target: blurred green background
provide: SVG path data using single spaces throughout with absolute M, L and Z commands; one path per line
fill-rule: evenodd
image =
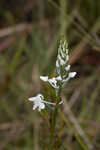
M 49 132 L 48 118 L 49 117 L 32 110 L 32 105 L 28 100 L 28 98 L 35 95 L 43 90 L 45 86 L 39 79 L 40 75 L 55 75 L 55 63 L 57 54 L 58 42 L 61 36 L 64 35 L 68 41 L 69 47 L 71 70 L 77 72 L 77 76 L 67 84 L 63 91 L 63 95 L 66 100 L 66 104 L 63 105 L 64 109 L 61 109 L 58 120 L 57 129 L 55 136 L 56 141 L 55 146 L 55 150 L 100 150 L 100 0 L 0 0 L 0 150 L 48 150 L 48 146 L 50 131 Z

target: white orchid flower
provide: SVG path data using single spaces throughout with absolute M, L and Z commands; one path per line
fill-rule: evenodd
M 45 109 L 45 104 L 54 105 L 55 107 L 56 103 L 49 102 L 44 100 L 44 96 L 42 94 L 38 94 L 37 96 L 29 98 L 29 101 L 32 101 L 34 103 L 33 108 L 34 111 L 37 107 L 40 112 L 42 109 Z M 64 101 L 60 101 L 59 104 L 62 104 L 63 102 Z
M 43 101 L 44 98 L 43 95 L 39 94 L 35 97 L 33 97 L 29 98 L 29 101 L 32 101 L 34 103 L 33 108 L 34 111 L 37 107 L 39 111 L 40 111 L 45 108 L 45 105 Z
M 57 84 L 57 79 L 54 77 L 49 79 L 48 76 L 40 76 L 40 79 L 45 82 L 49 82 L 49 83 L 53 88 L 58 89 L 59 87 Z

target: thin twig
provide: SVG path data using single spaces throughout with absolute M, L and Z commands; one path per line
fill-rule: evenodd
M 79 87 L 78 90 L 77 88 L 71 97 L 69 103 L 70 108 L 72 108 L 73 104 L 74 105 L 80 94 L 80 90 L 81 91 Z

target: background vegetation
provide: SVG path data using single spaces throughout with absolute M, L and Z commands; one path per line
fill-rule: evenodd
M 55 136 L 56 141 L 55 146 L 55 150 L 100 150 L 100 73 L 100 22 L 100 0 L 8 0 L 10 1 L 0 0 L 0 150 L 48 150 L 48 145 L 50 132 L 48 122 L 48 116 L 44 118 L 44 115 L 32 110 L 32 105 L 27 98 L 33 96 L 43 89 L 44 86 L 47 91 L 47 87 L 40 81 L 39 76 L 42 75 L 53 75 L 55 71 L 55 65 L 58 41 L 61 35 L 65 35 L 67 40 L 68 40 L 70 52 L 70 64 L 72 64 L 72 70 L 77 72 L 75 79 L 71 80 L 65 88 L 62 95 L 65 100 L 64 104 L 59 112 L 59 116 L 57 128 Z

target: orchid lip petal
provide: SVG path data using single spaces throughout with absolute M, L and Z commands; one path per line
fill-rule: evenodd
M 34 101 L 35 99 L 36 98 L 32 97 L 27 100 L 31 101 Z
M 48 80 L 48 76 L 40 76 L 40 79 L 44 81 L 45 82 L 49 81 Z
M 41 103 L 40 107 L 41 106 L 40 108 L 42 109 L 46 108 L 45 107 L 44 103 Z
M 76 74 L 76 72 L 70 72 L 69 75 L 70 78 L 74 78 Z

